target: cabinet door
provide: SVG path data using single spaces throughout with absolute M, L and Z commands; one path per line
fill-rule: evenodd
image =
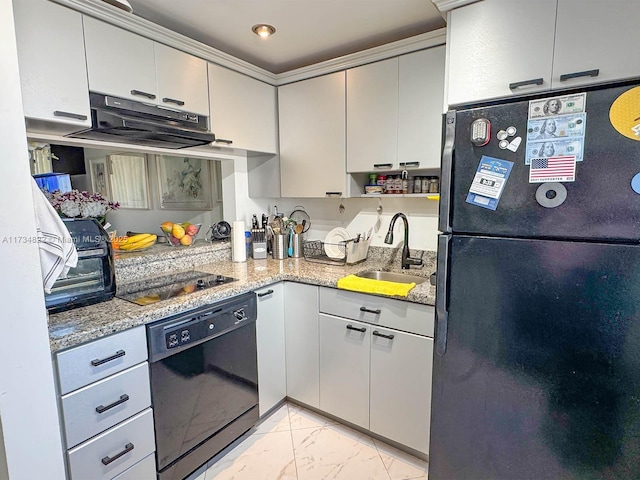
M 611 2 L 601 2 L 577 0 L 559 0 L 558 4 L 552 84 L 552 88 L 563 88 L 635 77 L 640 73 L 635 46 L 640 38 L 638 31 L 639 6 L 637 1 L 626 0 Z
M 284 294 L 282 282 L 257 290 L 258 316 L 256 326 L 258 370 L 259 409 L 261 416 L 286 397 L 286 374 L 285 341 L 284 308 Z
M 452 10 L 449 14 L 447 48 L 448 62 L 447 85 L 449 105 L 471 103 L 489 99 L 549 90 L 551 85 L 551 73 L 554 43 L 556 8 L 557 0 L 537 0 L 533 2 L 514 2 L 510 0 L 486 0 Z M 582 39 L 576 39 L 577 44 Z
M 211 126 L 220 145 L 224 145 L 227 140 L 232 142 L 228 146 L 253 151 L 271 153 L 277 153 L 277 133 L 276 88 L 272 86 L 244 75 L 214 64 L 209 63 L 208 67 Z
M 148 39 L 84 15 L 84 31 L 89 87 L 91 91 L 149 103 L 157 103 L 157 91 L 154 52 L 154 42 Z
M 157 78 L 158 104 L 169 108 L 178 109 L 209 116 L 209 105 L 207 71 L 207 62 L 192 55 L 156 42 L 154 45 L 156 74 Z
M 284 284 L 285 312 L 287 396 L 313 407 L 319 408 L 319 355 L 318 332 L 318 287 L 309 285 L 287 282 Z
M 369 428 L 369 367 L 370 337 L 371 325 L 324 314 L 319 314 L 319 321 L 320 389 L 320 409 L 364 428 Z
M 347 70 L 347 172 L 364 172 L 397 168 L 398 91 L 398 57 Z
M 441 141 L 442 135 L 442 115 L 444 107 L 444 80 L 445 46 L 441 46 L 405 55 L 399 57 L 399 95 L 398 118 L 398 168 L 440 168 Z
M 388 329 L 375 327 L 372 332 L 371 343 L 370 424 L 370 430 L 392 440 L 424 453 L 428 453 L 431 406 L 433 339 Z
M 89 126 L 91 122 L 81 14 L 48 1 L 40 0 L 14 2 L 14 13 L 24 111 L 27 118 L 50 121 L 62 124 L 70 124 L 69 132 L 77 130 L 77 126 Z
M 346 139 L 345 128 L 345 72 L 338 72 L 331 74 L 279 87 L 278 92 L 280 135 L 281 197 L 324 197 L 332 193 L 342 195 L 346 194 L 345 152 Z

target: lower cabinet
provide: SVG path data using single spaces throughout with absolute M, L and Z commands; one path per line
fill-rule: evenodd
M 284 287 L 284 311 L 286 338 L 286 364 L 287 396 L 293 399 L 319 409 L 319 347 L 318 322 L 318 287 L 313 285 L 285 282 Z
M 260 417 L 286 397 L 286 390 L 285 326 L 284 321 L 284 283 L 280 282 L 257 290 L 258 316 L 256 324 L 258 371 L 259 409 Z

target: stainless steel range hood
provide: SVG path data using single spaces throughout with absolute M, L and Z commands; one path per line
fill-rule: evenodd
M 208 131 L 209 120 L 207 116 L 171 109 L 106 95 L 91 93 L 90 97 L 92 124 L 91 128 L 68 134 L 67 137 L 105 141 L 171 149 L 178 149 L 209 144 L 215 140 L 215 135 Z

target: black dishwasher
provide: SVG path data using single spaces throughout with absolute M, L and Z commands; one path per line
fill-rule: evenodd
M 252 427 L 258 420 L 257 358 L 255 321 L 257 313 L 255 294 L 252 292 L 165 319 L 147 325 L 152 402 L 155 427 L 157 470 L 159 480 L 182 480 Z

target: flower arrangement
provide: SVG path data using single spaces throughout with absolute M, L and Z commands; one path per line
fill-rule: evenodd
M 82 218 L 93 217 L 101 220 L 109 210 L 115 210 L 119 208 L 119 204 L 108 200 L 98 193 L 90 193 L 86 191 L 79 191 L 74 189 L 68 192 L 62 192 L 58 190 L 51 192 L 44 192 L 54 209 L 63 217 L 76 218 Z

